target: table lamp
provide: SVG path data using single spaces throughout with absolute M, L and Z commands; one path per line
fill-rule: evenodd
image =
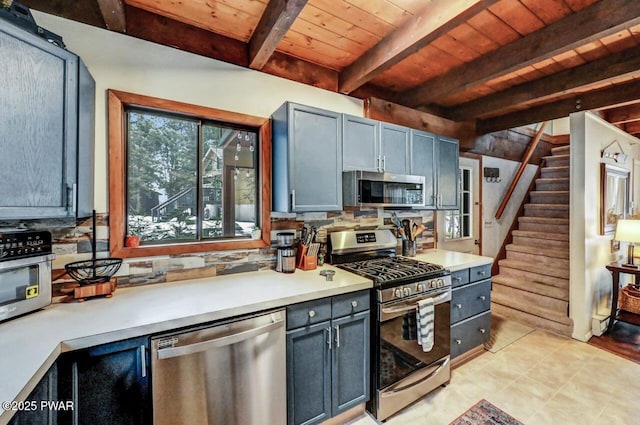
M 640 268 L 640 267 L 634 263 L 634 249 L 636 243 L 640 242 L 640 220 L 618 220 L 617 222 L 615 235 L 614 239 L 623 242 L 628 242 L 627 263 L 622 265 L 628 267 Z

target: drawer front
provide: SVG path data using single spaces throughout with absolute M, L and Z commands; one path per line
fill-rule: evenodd
M 483 344 L 490 338 L 491 312 L 487 312 L 471 318 L 454 325 L 451 328 L 451 358 L 453 358 Z
M 336 296 L 332 297 L 332 317 L 336 318 L 345 316 L 368 310 L 370 306 L 370 291 L 366 290 Z
M 473 282 L 486 279 L 491 277 L 491 269 L 492 265 L 490 263 L 486 265 L 478 266 L 470 268 L 470 273 L 469 282 Z
M 331 298 L 326 297 L 318 300 L 314 300 L 293 305 L 287 307 L 287 330 L 315 324 L 325 321 L 330 320 L 331 316 Z
M 456 288 L 455 287 L 463 285 L 469 283 L 469 269 L 462 269 L 464 270 L 459 270 L 451 273 L 451 277 L 452 287 Z
M 491 280 L 487 279 L 482 281 L 458 288 L 452 291 L 451 310 L 451 322 L 454 323 L 475 315 L 482 312 L 490 309 Z

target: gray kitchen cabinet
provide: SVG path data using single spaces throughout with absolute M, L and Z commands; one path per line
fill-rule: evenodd
M 288 425 L 315 424 L 337 415 L 369 399 L 370 338 L 369 291 L 362 291 L 293 305 L 287 308 L 287 391 Z
M 364 171 L 379 172 L 381 164 L 380 149 L 380 122 L 375 120 L 343 114 L 343 171 L 356 171 L 360 170 Z
M 425 202 L 427 208 L 446 210 L 459 208 L 458 170 L 459 166 L 459 144 L 458 140 L 417 130 L 411 130 L 410 159 L 410 174 L 425 176 Z
M 341 114 L 312 107 L 286 102 L 272 116 L 272 158 L 273 170 L 272 174 L 273 210 L 281 212 L 333 211 L 342 211 L 342 118 Z
M 15 402 L 16 412 L 9 422 L 9 425 L 58 424 L 57 411 L 54 407 L 50 409 L 46 406 L 53 406 L 59 402 L 57 392 L 57 364 L 55 363 L 27 397 L 24 402 Z M 70 407 L 64 400 L 62 406 Z M 45 403 L 43 408 L 41 403 Z
M 394 174 L 410 174 L 410 159 L 409 161 L 410 137 L 411 129 L 397 125 L 381 122 L 380 125 L 380 144 L 381 166 L 381 171 Z
M 59 359 L 60 395 L 62 400 L 73 400 L 74 412 L 59 412 L 59 423 L 88 424 L 99 424 L 142 425 L 151 423 L 152 414 L 149 393 L 149 337 L 137 338 L 115 342 L 69 353 Z
M 451 359 L 457 357 L 483 344 L 489 340 L 491 327 L 490 296 L 491 292 L 491 264 L 487 264 L 452 272 L 451 329 Z
M 0 55 L 3 59 L 3 83 L 0 87 L 0 108 L 3 112 L 3 124 L 0 128 L 0 190 L 0 219 L 51 218 L 85 216 L 91 213 L 93 201 L 93 103 L 95 99 L 95 84 L 81 60 L 74 54 L 0 18 Z

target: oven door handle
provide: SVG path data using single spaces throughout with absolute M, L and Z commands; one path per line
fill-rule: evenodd
M 425 376 L 417 380 L 406 385 L 402 385 L 398 384 L 395 386 L 390 387 L 384 391 L 383 397 L 387 396 L 391 396 L 397 393 L 404 391 L 420 384 L 429 379 L 440 372 L 444 368 L 446 367 L 450 360 L 449 355 L 434 364 L 433 370 Z
M 418 297 L 414 298 L 409 302 L 394 304 L 388 307 L 382 307 L 382 313 L 386 314 L 390 314 L 402 312 L 405 312 L 416 309 L 418 301 L 429 297 L 423 296 Z M 446 291 L 439 294 L 433 298 L 434 306 L 443 302 L 450 301 L 450 296 L 451 296 L 449 291 Z

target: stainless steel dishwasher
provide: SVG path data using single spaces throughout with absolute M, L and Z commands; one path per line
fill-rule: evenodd
M 286 424 L 286 357 L 285 310 L 278 310 L 262 314 L 215 324 L 211 327 L 188 329 L 178 333 L 166 334 L 152 338 L 152 376 L 153 418 L 154 425 L 174 425 L 178 424 L 203 425 L 241 425 Z

